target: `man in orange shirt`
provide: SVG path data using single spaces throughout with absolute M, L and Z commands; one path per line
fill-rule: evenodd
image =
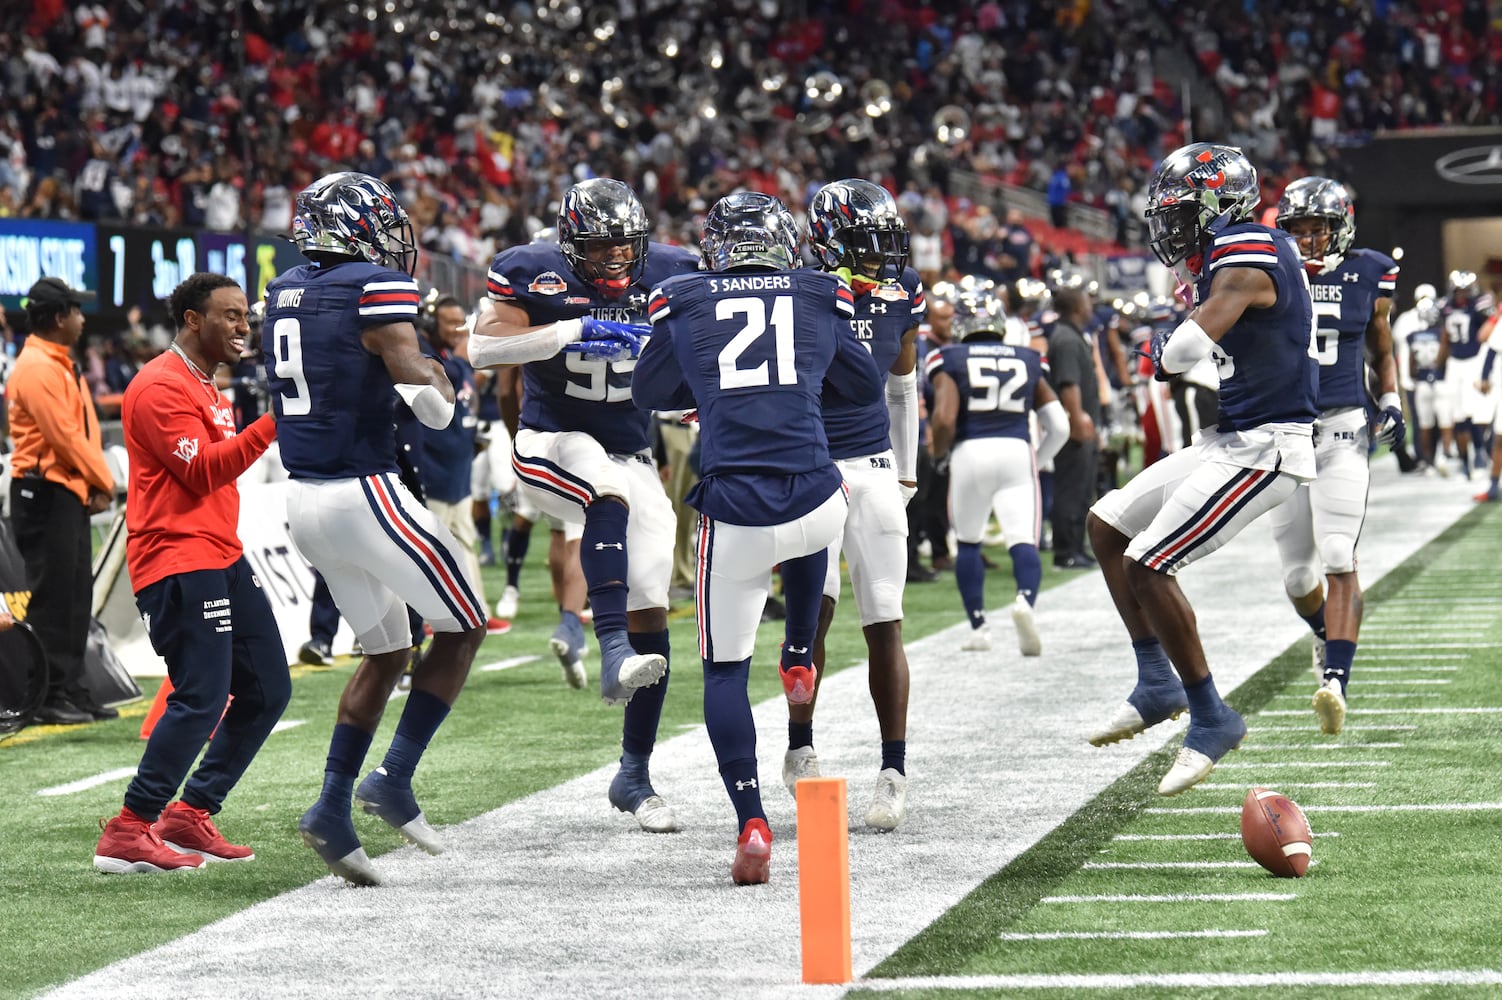
M 124 808 L 106 824 L 94 855 L 95 868 L 108 873 L 155 872 L 199 867 L 206 861 L 253 860 L 253 849 L 226 842 L 212 820 L 285 709 L 291 690 L 287 659 L 271 605 L 245 557 L 237 532 L 240 500 L 235 480 L 265 451 L 275 435 L 274 416 L 265 414 L 236 435 L 233 406 L 212 381 L 216 367 L 239 361 L 249 335 L 247 298 L 238 284 L 221 275 L 198 273 L 176 287 L 169 303 L 179 331 L 168 352 L 144 365 L 124 394 L 122 413 L 130 470 L 127 516 L 127 562 L 135 598 L 154 648 L 165 660 L 173 688 L 124 798 Z M 187 776 L 206 740 L 209 744 L 197 769 Z
M 34 717 L 38 722 L 69 725 L 117 717 L 119 712 L 96 705 L 83 685 L 84 661 L 92 602 L 92 561 L 89 516 L 107 509 L 115 486 L 103 456 L 99 424 L 90 392 L 71 353 L 85 326 L 81 306 L 94 299 L 95 293 L 72 289 L 60 278 L 43 277 L 30 288 L 25 305 L 30 331 L 7 385 L 8 409 L 14 448 L 10 501 L 12 524 L 31 590 L 26 618 L 45 650 L 50 667 L 47 698 Z

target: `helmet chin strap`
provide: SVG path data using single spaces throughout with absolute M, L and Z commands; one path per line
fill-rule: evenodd
M 1331 273 L 1340 266 L 1344 259 L 1343 254 L 1327 254 L 1319 260 L 1306 261 L 1306 267 L 1310 268 L 1314 276 L 1325 275 Z

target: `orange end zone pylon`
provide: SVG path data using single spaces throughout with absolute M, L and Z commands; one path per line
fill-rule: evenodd
M 140 731 L 140 739 L 145 740 L 149 739 L 153 730 L 165 711 L 168 698 L 174 689 L 170 679 L 164 676 L 160 687 L 143 721 Z M 225 708 L 226 713 L 233 700 L 233 695 L 229 695 Z M 209 740 L 214 736 L 211 732 Z M 217 732 L 217 723 L 214 731 Z
M 846 781 L 839 778 L 811 778 L 798 781 L 796 793 L 798 822 L 799 900 L 803 982 L 813 984 L 849 983 L 853 980 Z

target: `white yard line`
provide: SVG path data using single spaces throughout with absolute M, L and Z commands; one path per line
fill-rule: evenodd
M 486 664 L 475 669 L 479 672 L 490 672 L 508 670 L 541 660 L 541 655 L 529 655 L 517 656 Z
M 1471 803 L 1341 805 L 1303 806 L 1305 813 L 1318 814 L 1337 812 L 1352 813 L 1399 812 L 1462 812 L 1502 810 L 1502 802 L 1477 802 Z M 1233 813 L 1239 815 L 1240 807 L 1215 806 L 1211 807 L 1147 807 L 1140 811 L 1146 814 L 1204 815 Z
M 1401 731 L 1414 731 L 1419 727 L 1409 724 L 1395 724 L 1391 725 L 1347 725 L 1343 727 L 1343 732 L 1378 731 L 1382 732 Z M 1309 734 L 1312 730 L 1313 726 L 1288 726 L 1280 725 L 1258 726 L 1248 726 L 1248 733 L 1286 732 Z M 1259 715 L 1269 714 L 1260 711 Z
M 1214 840 L 1241 840 L 1240 832 L 1219 832 L 1217 833 L 1164 834 L 1119 834 L 1113 837 L 1113 841 L 1191 841 Z M 1312 831 L 1315 837 L 1337 837 L 1341 835 L 1336 831 Z
M 1368 666 L 1364 665 L 1360 667 L 1360 673 L 1408 673 L 1431 672 L 1458 672 L 1461 668 L 1457 666 L 1409 666 L 1405 667 L 1385 666 Z M 1380 683 L 1363 681 L 1363 683 Z
M 1244 973 L 1065 974 L 1061 975 L 1035 974 L 905 977 L 889 979 L 863 978 L 855 985 L 862 989 L 877 991 L 963 990 L 972 991 L 1037 990 L 1054 989 L 1071 991 L 1149 989 L 1265 989 L 1447 986 L 1474 987 L 1502 985 L 1502 971 L 1481 969 L 1477 970 L 1379 970 L 1328 973 L 1288 971 Z
M 1373 761 L 1310 761 L 1224 762 L 1216 764 L 1216 770 L 1258 770 L 1276 768 L 1297 768 L 1301 769 L 1338 768 L 1389 767 L 1392 762 L 1383 760 Z
M 1256 861 L 1226 861 L 1131 862 L 1085 862 L 1080 867 L 1085 870 L 1211 870 L 1261 868 Z
M 111 770 L 63 784 L 38 790 L 35 794 L 39 796 L 59 796 L 73 794 L 132 777 L 138 772 L 135 766 Z
M 1200 894 L 1115 894 L 1047 896 L 1040 899 L 1041 904 L 1128 903 L 1236 902 L 1284 902 L 1296 900 L 1297 896 L 1293 893 L 1204 893 Z
M 1403 708 L 1372 708 L 1358 707 L 1351 710 L 1351 716 L 1365 717 L 1372 715 L 1435 715 L 1502 714 L 1502 707 L 1472 707 L 1438 708 L 1417 707 Z M 1275 710 L 1265 709 L 1258 713 L 1259 716 L 1309 716 L 1309 710 Z
M 450 850 L 434 858 L 405 847 L 375 859 L 388 884 L 377 890 L 354 890 L 330 876 L 233 914 L 207 927 L 63 985 L 55 997 L 156 998 L 166 994 L 235 998 L 403 995 L 652 998 L 676 1000 L 731 994 L 822 999 L 842 995 L 842 987 L 804 987 L 800 982 L 796 827 L 793 804 L 779 781 L 786 729 L 786 707 L 780 697 L 756 706 L 760 768 L 774 839 L 771 885 L 738 889 L 728 879 L 736 829 L 703 727 L 664 740 L 651 760 L 654 783 L 676 810 L 683 832 L 651 836 L 605 802 L 613 765 L 443 829 Z M 1129 743 L 1097 750 L 1082 737 L 1118 704 L 1133 682 L 1130 650 L 1099 573 L 1087 573 L 1041 595 L 1036 616 L 1046 650 L 1036 669 L 1018 670 L 1004 613 L 992 656 L 957 655 L 965 623 L 908 645 L 911 672 L 908 818 L 894 835 L 871 834 L 860 824 L 880 742 L 863 668 L 833 673 L 822 686 L 816 734 L 823 773 L 849 777 L 852 952 L 856 975 L 867 972 L 1183 729 L 1185 722 L 1157 727 Z M 1203 643 L 1222 691 L 1230 691 L 1308 630 L 1288 609 L 1270 528 L 1263 519 L 1216 556 L 1187 568 L 1179 579 L 1203 624 Z M 1362 552 L 1363 576 L 1372 583 L 1473 506 L 1465 495 L 1449 499 L 1376 468 L 1373 489 L 1388 500 L 1371 514 Z M 418 771 L 417 784 L 431 818 L 441 823 L 445 801 Z M 355 823 L 373 847 L 389 847 L 395 836 L 361 815 Z M 508 766 L 507 747 L 500 742 L 477 768 L 501 772 Z M 1211 895 L 1212 900 L 1288 901 L 1294 893 Z M 856 629 L 848 601 L 834 627 Z M 314 795 L 320 774 L 308 773 L 296 785 Z M 310 851 L 306 860 L 310 878 L 323 869 Z M 445 752 L 442 731 L 429 753 Z
M 1405 744 L 1398 742 L 1369 742 L 1365 743 L 1315 743 L 1251 744 L 1245 745 L 1242 749 L 1246 751 L 1322 750 L 1371 749 L 1391 749 L 1402 748 Z
M 1358 788 L 1376 788 L 1376 782 L 1280 782 L 1277 786 L 1278 790 L 1291 788 L 1308 789 Z M 1206 782 L 1194 787 L 1205 790 L 1233 790 L 1244 793 L 1248 790 L 1245 784 L 1230 784 Z
M 1113 931 L 1091 932 L 1039 932 L 1031 933 L 1005 932 L 999 935 L 999 940 L 1012 941 L 1110 940 L 1166 940 L 1192 938 L 1240 938 L 1263 937 L 1269 933 L 1266 929 L 1206 929 L 1181 931 Z

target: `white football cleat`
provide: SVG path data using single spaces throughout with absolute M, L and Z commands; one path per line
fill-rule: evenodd
M 1022 655 L 1031 657 L 1040 655 L 1042 651 L 1041 639 L 1037 630 L 1032 607 L 1022 594 L 1017 594 L 1010 611 L 1016 632 L 1019 649 Z
M 1323 682 L 1314 695 L 1312 701 L 1313 708 L 1319 720 L 1321 732 L 1330 735 L 1338 735 L 1342 730 L 1346 712 L 1346 700 L 1338 678 L 1332 677 Z
M 495 616 L 500 619 L 507 620 L 513 619 L 517 613 L 519 601 L 519 592 L 517 588 L 507 585 L 495 607 Z
M 1161 781 L 1158 790 L 1159 796 L 1173 796 L 1187 790 L 1197 784 L 1210 774 L 1216 762 L 1204 753 L 1187 747 L 1181 747 L 1174 764 Z
M 871 804 L 865 815 L 866 825 L 879 830 L 892 831 L 901 823 L 905 813 L 905 798 L 908 780 L 906 775 L 891 767 L 879 772 Z
M 821 776 L 817 754 L 812 746 L 786 750 L 782 775 L 784 783 L 789 792 L 796 800 L 796 785 L 798 780 L 806 778 L 817 778 Z
M 653 794 L 638 806 L 634 814 L 642 830 L 653 833 L 668 833 L 675 832 L 679 829 L 675 814 L 671 806 L 659 795 Z
M 960 647 L 962 651 L 989 651 L 992 647 L 990 632 L 988 626 L 982 625 L 971 632 Z

